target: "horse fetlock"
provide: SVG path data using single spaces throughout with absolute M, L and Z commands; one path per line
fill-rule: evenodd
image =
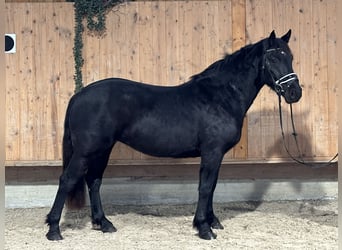
M 52 215 L 54 214 L 49 213 L 46 218 L 46 221 L 45 221 L 48 225 L 49 226 L 49 230 L 47 234 L 46 235 L 47 239 L 50 240 L 56 241 L 57 240 L 62 240 L 63 238 L 61 235 L 59 226 L 59 222 L 60 218 L 57 216 Z

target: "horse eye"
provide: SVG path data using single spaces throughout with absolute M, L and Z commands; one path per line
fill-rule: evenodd
M 269 60 L 271 63 L 276 63 L 280 61 L 278 57 L 272 56 L 271 57 L 270 55 Z

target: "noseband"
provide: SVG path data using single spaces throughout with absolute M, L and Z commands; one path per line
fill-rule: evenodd
M 263 69 L 267 69 L 268 72 L 271 77 L 274 84 L 274 88 L 277 94 L 280 95 L 285 92 L 286 89 L 290 87 L 290 83 L 295 80 L 298 80 L 298 78 L 297 74 L 293 72 L 285 75 L 281 77 L 277 80 L 275 80 L 269 68 L 265 66 L 269 65 L 268 64 L 266 56 L 267 53 L 275 51 L 280 51 L 280 53 L 286 53 L 279 48 L 273 48 L 275 49 L 270 49 L 266 50 L 265 56 Z
M 291 73 L 287 74 L 278 79 L 279 80 L 274 81 L 273 76 L 272 78 L 274 82 L 276 92 L 279 94 L 285 92 L 284 87 L 284 84 L 288 84 L 286 85 L 286 88 L 289 88 L 290 86 L 290 82 L 295 81 L 293 80 L 298 80 L 297 74 L 295 73 Z

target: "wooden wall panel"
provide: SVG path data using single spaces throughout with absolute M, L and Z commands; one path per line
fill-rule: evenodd
M 164 86 L 177 85 L 188 80 L 190 76 L 200 72 L 213 62 L 223 57 L 225 53 L 231 53 L 247 43 L 253 43 L 268 35 L 274 29 L 279 36 L 292 29 L 293 33 L 290 44 L 294 55 L 294 70 L 298 73 L 303 89 L 303 99 L 293 106 L 300 144 L 304 157 L 311 160 L 322 160 L 331 157 L 337 150 L 337 85 L 335 52 L 336 48 L 336 1 L 321 0 L 277 0 L 273 1 L 261 0 L 219 0 L 213 1 L 140 1 L 123 4 L 111 11 L 107 16 L 107 32 L 100 38 L 94 36 L 84 35 L 84 52 L 85 64 L 83 70 L 85 84 L 107 77 L 122 77 Z M 6 129 L 7 133 L 6 150 L 7 165 L 21 164 L 25 162 L 61 162 L 61 140 L 63 133 L 63 123 L 66 106 L 74 90 L 73 73 L 73 32 L 74 24 L 72 3 L 6 3 L 6 33 L 17 33 L 17 54 L 6 54 L 7 108 Z M 241 162 L 290 161 L 283 148 L 279 125 L 277 97 L 269 88 L 265 87 L 255 101 L 247 115 L 241 142 L 225 156 L 224 162 Z M 153 158 L 134 151 L 120 143 L 114 149 L 111 157 L 112 163 L 124 164 L 144 162 L 187 163 L 198 162 L 198 159 L 177 160 Z M 291 131 L 288 105 L 283 102 L 285 130 Z M 287 131 L 288 144 L 295 155 L 294 145 Z
M 8 111 L 6 121 L 6 157 L 7 161 L 19 162 L 24 161 L 61 161 L 61 141 L 64 116 L 67 103 L 73 92 L 73 57 L 72 53 L 73 41 L 73 15 L 65 15 L 66 12 L 72 10 L 72 4 L 42 3 L 6 3 L 7 17 L 6 32 L 16 33 L 17 47 L 15 54 L 6 54 L 6 85 L 7 93 L 6 104 Z
M 337 2 L 327 4 L 327 28 L 326 32 L 327 46 L 327 72 L 328 82 L 327 80 L 328 88 L 328 116 L 329 130 L 328 134 L 329 144 L 329 152 L 337 152 L 338 150 L 336 141 L 338 137 L 338 115 L 337 94 L 338 86 L 337 69 L 338 71 L 337 55 L 336 57 L 337 51 L 336 44 L 338 31 L 336 18 L 337 16 Z
M 303 96 L 300 102 L 293 105 L 299 141 L 304 158 L 311 160 L 325 160 L 337 153 L 337 129 L 336 92 L 337 84 L 335 75 L 336 69 L 335 57 L 331 55 L 333 46 L 335 52 L 336 46 L 336 13 L 331 9 L 335 9 L 336 1 L 297 1 L 293 0 L 263 1 L 246 1 L 246 15 L 248 42 L 256 41 L 273 29 L 281 36 L 291 28 L 293 34 L 290 41 L 290 46 L 294 55 L 293 69 L 298 73 L 303 89 Z M 264 88 L 248 113 L 248 158 L 260 159 L 261 154 L 266 159 L 287 161 L 288 157 L 282 146 L 282 141 L 279 126 L 279 117 L 277 103 L 277 97 L 268 88 Z M 284 118 L 287 142 L 292 153 L 297 156 L 297 152 L 294 142 L 291 137 L 291 126 L 288 105 L 283 101 Z M 256 142 L 260 147 L 255 147 Z
M 232 35 L 232 50 L 234 51 L 238 50 L 246 44 L 246 5 L 244 0 L 233 0 L 232 3 L 232 19 L 231 23 Z M 247 118 L 245 118 L 242 130 L 240 142 L 235 146 L 232 153 L 234 158 L 239 159 L 246 159 L 247 157 L 248 134 L 247 125 Z

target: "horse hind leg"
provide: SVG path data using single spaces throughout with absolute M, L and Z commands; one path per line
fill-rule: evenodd
M 84 180 L 85 173 L 87 169 L 87 165 L 85 159 L 74 154 L 73 154 L 68 165 L 64 170 L 61 176 L 59 181 L 59 185 L 55 200 L 53 205 L 48 215 L 47 214 L 46 222 L 49 226 L 49 230 L 46 235 L 47 239 L 52 240 L 62 240 L 63 238 L 60 232 L 59 224 L 63 208 L 66 200 L 68 196 L 77 186 L 80 182 L 80 180 Z M 74 192 L 74 194 L 80 194 L 80 192 Z
M 89 194 L 91 206 L 91 215 L 93 228 L 96 230 L 100 230 L 103 232 L 116 232 L 117 230 L 113 225 L 106 217 L 104 213 L 101 201 L 100 192 L 100 188 L 102 181 L 103 173 L 107 165 L 111 150 L 111 149 L 106 150 L 93 159 L 89 167 L 89 169 L 86 175 L 86 180 L 88 187 Z

